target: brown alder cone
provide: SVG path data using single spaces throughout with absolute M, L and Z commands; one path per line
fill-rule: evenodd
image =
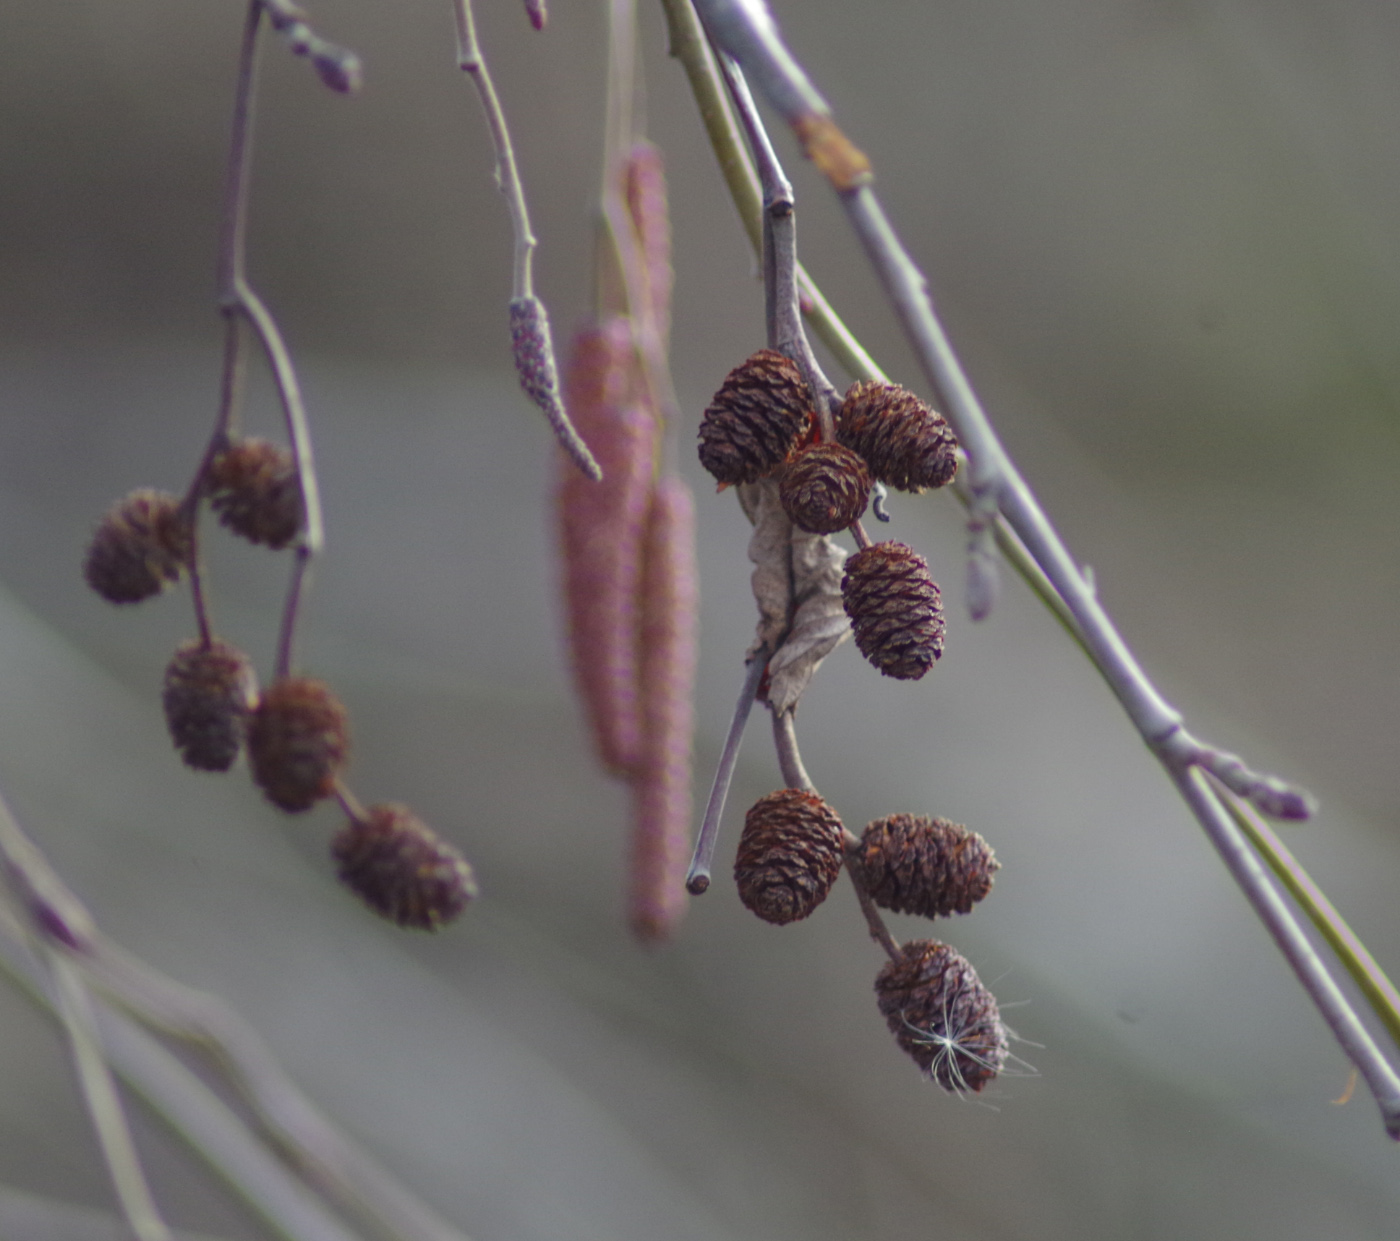
M 580 432 L 590 442 L 603 471 L 602 481 L 591 481 L 561 457 L 556 493 L 557 523 L 572 670 L 600 761 L 609 771 L 623 776 L 637 768 L 641 744 L 641 710 L 638 685 L 639 604 L 643 533 L 651 500 L 656 424 L 638 393 L 632 328 L 626 317 L 617 316 L 577 332 L 565 371 L 566 398 Z
M 243 745 L 249 716 L 257 704 L 257 679 L 249 657 L 232 645 L 215 638 L 208 646 L 196 639 L 179 646 L 165 673 L 162 700 L 170 736 L 186 765 L 204 771 L 226 771 L 231 767 Z
M 458 917 L 479 892 L 472 867 L 456 848 L 436 834 L 405 806 L 391 803 L 370 806 L 361 818 L 352 819 L 333 839 L 330 850 L 340 879 L 374 911 L 404 927 L 433 931 Z
M 702 417 L 699 454 L 702 465 L 723 485 L 753 482 L 773 472 L 790 457 L 800 440 L 809 433 L 813 418 L 812 397 L 797 365 L 783 354 L 767 349 L 757 352 L 729 373 Z
M 748 811 L 735 862 L 735 877 L 742 903 L 763 920 L 780 925 L 805 918 L 826 898 L 840 871 L 843 860 L 843 826 L 835 811 L 818 795 L 796 789 L 782 789 L 760 798 Z
M 253 777 L 270 802 L 289 813 L 303 812 L 333 792 L 336 777 L 349 755 L 348 712 L 324 682 L 306 677 L 287 677 L 276 682 L 265 691 L 250 721 L 247 742 Z
M 871 492 L 871 477 L 862 458 L 850 449 L 835 443 L 817 443 L 797 454 L 784 471 L 779 484 L 780 501 L 789 518 L 803 530 L 818 534 L 830 534 L 850 527 L 865 510 Z
M 645 534 L 640 602 L 640 684 L 642 733 L 638 768 L 633 783 L 634 826 L 630 862 L 629 923 L 637 937 L 650 942 L 668 937 L 689 905 L 684 881 L 691 849 L 691 763 L 698 593 L 693 502 L 688 486 L 676 476 L 663 476 L 655 486 Z
M 926 561 L 904 543 L 888 541 L 867 546 L 847 559 L 842 584 L 843 604 L 851 621 L 857 647 L 865 658 L 885 675 L 904 680 L 916 680 L 924 676 L 942 654 L 945 628 L 939 589 L 931 577 Z
M 979 979 L 973 966 L 950 946 L 929 940 L 915 940 L 902 945 L 899 958 L 885 963 L 875 982 L 878 1005 L 898 1043 L 923 1071 L 947 1091 L 955 1093 L 979 1092 L 1000 1073 L 1008 1054 L 1007 1032 L 1001 1021 L 996 1000 Z
M 863 833 L 856 856 L 875 904 L 897 913 L 911 913 L 931 918 L 967 913 L 992 890 L 994 872 L 1001 867 L 983 837 L 945 819 L 898 814 L 870 822 Z
M 953 480 L 957 470 L 956 439 L 944 418 L 913 393 L 897 385 L 859 380 L 847 391 L 838 420 L 837 439 L 864 457 L 874 478 L 898 489 L 915 492 L 944 486 Z
M 117 604 L 138 602 L 158 594 L 181 578 L 188 569 L 193 553 L 192 527 L 180 509 L 180 500 L 174 495 L 147 488 L 135 490 L 114 504 L 102 518 L 87 549 L 83 574 L 90 587 L 108 601 Z
M 213 508 L 225 528 L 252 542 L 280 551 L 293 541 L 303 525 L 304 513 L 299 481 L 293 457 L 288 449 L 259 438 L 238 440 L 214 456 L 208 467 L 206 485 Z

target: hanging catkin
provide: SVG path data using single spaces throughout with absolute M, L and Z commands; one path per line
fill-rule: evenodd
M 668 212 L 664 163 L 660 151 L 650 143 L 640 142 L 629 151 L 624 168 L 624 190 L 629 214 L 635 230 L 648 304 L 652 314 L 659 344 L 664 351 L 670 330 L 670 306 L 673 277 L 671 258 L 671 231 Z
M 575 679 L 601 763 L 619 775 L 635 769 L 641 733 L 637 689 L 638 592 L 640 587 L 641 545 L 651 486 L 655 430 L 653 419 L 639 397 L 631 326 L 624 317 L 615 317 L 578 333 L 566 372 L 566 399 L 582 435 L 587 439 L 603 469 L 603 480 L 593 483 L 561 458 L 557 496 L 557 509 L 570 649 Z
M 629 920 L 635 934 L 647 941 L 666 937 L 682 915 L 687 902 L 684 880 L 690 852 L 692 700 L 696 661 L 696 618 L 698 598 L 693 500 L 686 484 L 675 476 L 663 476 L 655 486 L 647 523 L 643 556 L 640 671 L 642 732 L 641 759 L 634 781 L 634 833 L 631 857 Z

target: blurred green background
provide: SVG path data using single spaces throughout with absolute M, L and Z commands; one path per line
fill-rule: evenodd
M 281 819 L 245 783 L 184 773 L 164 739 L 156 691 L 170 649 L 191 630 L 187 597 L 115 611 L 84 592 L 77 566 L 93 520 L 135 485 L 185 486 L 215 411 L 220 330 L 213 306 L 216 233 L 241 5 L 227 0 L 0 6 L 0 787 L 112 934 L 175 975 L 233 999 L 323 1106 L 478 1241 L 524 1238 L 1380 1238 L 1394 1235 L 1397 1157 L 1363 1091 L 1341 1108 L 1347 1064 L 1093 672 L 1019 585 L 984 626 L 964 619 L 959 511 L 948 498 L 895 499 L 892 533 L 928 554 L 950 605 L 949 655 L 921 685 L 885 683 L 846 646 L 821 671 L 798 719 L 808 767 L 851 827 L 898 809 L 954 817 L 987 835 L 1006 867 L 976 915 L 930 930 L 967 953 L 1003 1001 L 1041 1076 L 998 1085 L 989 1110 L 922 1085 L 877 1016 L 869 989 L 880 961 L 845 887 L 810 921 L 779 931 L 755 922 L 720 880 L 667 949 L 642 952 L 620 925 L 626 797 L 594 770 L 569 690 L 554 601 L 547 432 L 512 384 L 506 323 L 511 238 L 475 96 L 458 70 L 447 4 L 321 0 L 314 24 L 367 62 L 362 95 L 335 97 L 281 47 L 266 48 L 254 188 L 250 268 L 304 368 L 329 525 L 300 644 L 303 665 L 341 688 L 357 724 L 353 784 L 363 799 L 407 799 L 474 858 L 486 895 L 459 926 L 429 941 L 377 923 L 335 886 L 324 853 L 336 816 Z M 1286 837 L 1385 965 L 1400 963 L 1400 664 L 1394 644 L 1400 601 L 1400 10 L 1381 2 L 798 5 L 776 8 L 790 42 L 860 146 L 1002 434 L 1151 674 L 1202 734 L 1311 786 L 1324 809 Z M 535 271 L 560 336 L 589 312 L 606 36 L 603 5 L 559 0 L 538 36 L 513 0 L 492 0 L 477 16 L 518 147 L 540 244 Z M 648 127 L 669 158 L 676 240 L 675 375 L 691 415 L 762 337 L 761 291 L 656 12 L 642 5 Z M 109 1195 L 53 1030 L 9 991 L 0 992 L 0 1184 L 101 1208 Z M 706 788 L 753 625 L 742 514 L 700 476 L 683 426 L 675 454 L 699 496 L 703 600 L 697 784 Z M 798 191 L 802 258 L 887 371 L 918 388 L 920 377 L 836 207 L 780 135 Z M 285 563 L 211 537 L 218 623 L 268 670 Z M 137 1119 L 171 1221 L 239 1241 L 267 1236 L 149 1117 Z M 780 782 L 760 718 L 754 720 L 729 815 Z M 276 428 L 267 385 L 256 384 L 253 425 Z M 0 1194 L 0 1238 L 20 1233 Z

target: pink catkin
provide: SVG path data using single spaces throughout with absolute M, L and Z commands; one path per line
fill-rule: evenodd
M 654 316 L 658 340 L 664 348 L 670 329 L 670 306 L 673 281 L 671 254 L 671 233 L 663 158 L 658 148 L 648 143 L 637 143 L 628 154 L 624 170 L 624 189 L 629 212 L 636 232 L 649 301 Z
M 641 691 L 643 731 L 641 765 L 634 782 L 634 833 L 632 846 L 629 920 L 635 935 L 649 942 L 667 937 L 688 905 L 684 882 L 690 852 L 691 768 L 698 590 L 695 550 L 694 504 L 688 488 L 678 477 L 666 476 L 656 482 L 644 542 L 641 614 Z
M 602 482 L 588 480 L 562 458 L 556 495 L 569 643 L 575 680 L 601 763 L 615 774 L 629 774 L 638 767 L 641 730 L 638 690 L 638 611 L 643 531 L 649 505 L 656 424 L 636 395 L 634 351 L 630 323 L 617 317 L 579 331 L 565 374 L 566 401 L 581 435 L 588 441 L 603 471 Z

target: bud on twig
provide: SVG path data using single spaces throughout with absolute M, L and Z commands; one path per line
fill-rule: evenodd
M 193 769 L 224 772 L 231 767 L 243 745 L 248 718 L 257 703 L 257 681 L 250 659 L 235 647 L 216 638 L 207 645 L 198 639 L 182 644 L 166 669 L 162 700 L 170 735 L 184 762 Z
M 829 534 L 848 528 L 862 515 L 868 503 L 871 486 L 870 475 L 862 458 L 850 449 L 835 443 L 817 443 L 798 454 L 788 465 L 779 483 L 781 501 L 784 509 L 795 525 L 810 533 Z
M 650 501 L 655 433 L 653 418 L 636 398 L 634 375 L 635 353 L 629 320 L 619 316 L 577 334 L 566 374 L 568 400 L 582 428 L 596 447 L 605 474 L 601 482 L 592 482 L 570 467 L 561 472 L 556 497 L 572 668 L 602 764 L 617 775 L 633 770 L 638 762 L 641 733 L 638 694 L 638 617 L 643 531 Z
M 942 653 L 945 628 L 938 585 L 932 580 L 926 561 L 905 544 L 891 541 L 872 544 L 846 559 L 842 588 L 844 607 L 851 620 L 856 644 L 865 658 L 887 676 L 914 681 L 925 675 Z
M 361 817 L 354 818 L 335 836 L 330 847 L 339 878 L 374 911 L 404 927 L 434 930 L 457 917 L 479 893 L 472 868 L 457 849 L 437 835 L 403 804 L 381 804 L 369 807 Z
M 249 438 L 235 442 L 215 455 L 208 467 L 206 482 L 212 506 L 224 527 L 252 542 L 278 551 L 290 544 L 304 525 L 304 512 L 299 480 L 293 456 L 289 450 L 263 439 Z
M 931 918 L 966 913 L 992 889 L 994 872 L 1001 867 L 983 837 L 945 819 L 899 814 L 872 821 L 865 829 L 855 853 L 869 891 L 876 904 L 897 913 L 911 913 Z
M 860 454 L 866 461 L 874 478 L 890 486 L 913 492 L 944 486 L 952 480 L 957 471 L 956 440 L 944 418 L 906 388 L 887 383 L 860 381 L 849 388 L 839 415 L 838 440 Z
M 798 365 L 781 353 L 766 349 L 756 353 L 729 373 L 702 417 L 699 454 L 702 465 L 723 485 L 753 482 L 773 472 L 789 458 L 802 438 L 809 433 L 813 418 L 812 397 Z
M 997 1003 L 969 962 L 949 946 L 930 940 L 915 940 L 902 945 L 899 958 L 887 962 L 878 975 L 875 986 L 879 1008 L 901 1048 L 937 1083 L 951 1093 L 979 1092 L 1000 1073 L 1008 1055 L 1007 1032 L 1000 1019 Z
M 349 755 L 348 712 L 324 682 L 307 677 L 289 677 L 277 681 L 265 691 L 248 727 L 248 747 L 253 777 L 270 802 L 289 813 L 303 812 L 332 793 L 336 777 Z
M 153 596 L 179 580 L 189 567 L 193 550 L 193 531 L 177 497 L 151 489 L 139 489 L 120 499 L 102 518 L 87 549 L 83 576 L 91 588 L 108 601 L 117 604 L 138 602 Z
M 690 853 L 692 698 L 696 658 L 695 618 L 698 600 L 693 503 L 688 487 L 678 478 L 667 475 L 656 482 L 645 538 L 641 601 L 641 641 L 640 674 L 642 717 L 641 761 L 634 791 L 635 825 L 631 856 L 630 924 L 640 939 L 653 940 L 666 937 L 686 909 L 685 876 Z
M 841 870 L 843 827 L 835 811 L 819 795 L 792 788 L 777 791 L 760 799 L 748 810 L 735 864 L 735 876 L 741 901 L 764 921 L 781 925 L 807 917 L 827 896 Z

